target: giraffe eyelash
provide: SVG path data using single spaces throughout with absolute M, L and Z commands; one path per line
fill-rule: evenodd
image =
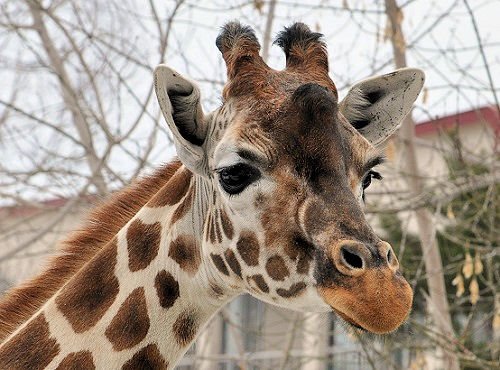
M 365 190 L 370 186 L 373 179 L 380 180 L 384 179 L 383 178 L 383 177 L 379 172 L 374 170 L 371 170 L 367 172 L 367 173 L 363 178 L 361 184 L 362 182 L 362 197 L 363 203 L 365 200 Z

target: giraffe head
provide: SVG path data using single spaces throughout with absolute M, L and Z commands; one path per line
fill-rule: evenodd
M 350 324 L 375 334 L 394 331 L 408 315 L 412 302 L 411 288 L 399 271 L 398 261 L 390 245 L 379 238 L 368 224 L 362 210 L 364 190 L 378 174 L 372 170 L 382 159 L 376 147 L 395 131 L 411 108 L 423 85 L 424 75 L 419 69 L 405 69 L 365 80 L 353 86 L 343 100 L 339 103 L 336 87 L 328 75 L 328 61 L 326 47 L 318 33 L 311 32 L 307 26 L 297 23 L 280 33 L 276 41 L 286 54 L 286 69 L 279 71 L 269 68 L 259 55 L 260 45 L 251 29 L 234 22 L 224 26 L 216 42 L 226 64 L 228 80 L 223 91 L 223 105 L 214 112 L 204 116 L 200 104 L 200 93 L 195 84 L 162 64 L 155 70 L 155 87 L 164 116 L 172 132 L 179 158 L 193 173 L 207 204 L 203 222 L 205 236 L 202 248 L 202 259 L 212 266 L 211 277 L 234 287 L 240 287 L 262 300 L 288 308 L 306 311 L 334 311 Z

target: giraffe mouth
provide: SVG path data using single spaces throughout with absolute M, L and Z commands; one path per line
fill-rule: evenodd
M 384 274 L 377 270 L 370 270 L 356 280 L 358 290 L 335 286 L 323 287 L 319 285 L 319 293 L 328 305 L 347 323 L 356 328 L 375 334 L 387 334 L 395 331 L 405 320 L 411 310 L 413 295 L 411 288 L 405 280 L 393 274 Z
M 368 331 L 364 328 L 350 317 L 341 311 L 336 309 L 333 309 L 336 314 L 343 319 L 346 323 L 355 328 L 364 331 Z

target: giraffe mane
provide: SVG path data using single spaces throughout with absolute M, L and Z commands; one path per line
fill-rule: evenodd
M 117 233 L 168 181 L 181 166 L 181 161 L 175 160 L 170 163 L 159 168 L 152 174 L 139 179 L 130 185 L 114 194 L 104 201 L 90 213 L 80 230 L 75 232 L 59 244 L 59 253 L 50 259 L 44 271 L 21 285 L 8 291 L 0 300 L 0 344 L 4 341 L 8 336 L 33 315 L 88 261 L 99 252 L 102 247 L 114 237 Z

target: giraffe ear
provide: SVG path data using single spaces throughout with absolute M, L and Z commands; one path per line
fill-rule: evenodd
M 154 84 L 157 97 L 163 115 L 173 135 L 175 147 L 179 158 L 187 168 L 197 173 L 201 172 L 203 164 L 204 152 L 202 145 L 205 141 L 207 132 L 207 128 L 200 102 L 200 92 L 198 87 L 192 82 L 164 64 L 157 66 L 154 72 Z
M 401 124 L 404 118 L 410 111 L 423 86 L 425 78 L 423 71 L 412 68 L 404 68 L 385 75 L 369 78 L 354 85 L 340 104 L 340 111 L 363 136 L 374 145 L 378 145 L 388 138 Z

